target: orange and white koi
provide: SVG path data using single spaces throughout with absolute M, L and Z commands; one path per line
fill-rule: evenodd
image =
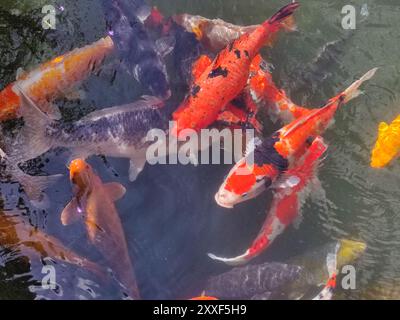
M 328 101 L 324 107 L 319 109 L 315 109 L 295 120 L 276 132 L 266 139 L 257 143 L 252 150 L 233 167 L 217 193 L 215 197 L 217 203 L 221 206 L 231 208 L 236 204 L 250 199 L 255 197 L 262 192 L 268 187 L 278 178 L 280 174 L 286 171 L 304 151 L 308 140 L 322 134 L 331 124 L 334 116 L 339 107 L 360 94 L 359 87 L 366 81 L 372 78 L 377 69 L 375 68 L 368 72 L 344 91 Z
M 207 50 L 215 53 L 220 51 L 230 43 L 246 33 L 251 33 L 261 26 L 260 25 L 242 26 L 232 24 L 221 19 L 208 19 L 199 15 L 182 14 L 173 16 L 174 21 L 185 28 L 189 32 L 193 32 Z M 282 22 L 285 29 L 294 30 L 295 28 L 293 17 L 291 17 Z M 271 37 L 265 45 L 271 45 L 275 39 L 275 37 Z
M 189 95 L 173 115 L 176 124 L 172 130 L 172 134 L 180 137 L 183 129 L 193 129 L 197 131 L 207 127 L 217 119 L 218 115 L 230 101 L 234 99 L 243 89 L 246 85 L 249 74 L 251 62 L 261 49 L 273 36 L 278 31 L 283 28 L 282 22 L 292 15 L 299 6 L 299 3 L 293 2 L 281 9 L 268 20 L 254 30 L 253 32 L 244 34 L 221 51 L 211 64 L 192 85 Z
M 87 77 L 98 68 L 106 56 L 112 53 L 114 49 L 114 43 L 110 37 L 105 37 L 92 44 L 74 50 L 63 55 L 59 56 L 31 71 L 18 76 L 16 81 L 5 87 L 0 93 L 0 121 L 2 121 L 15 118 L 19 116 L 18 112 L 21 102 L 19 88 L 23 89 L 41 109 L 54 119 L 59 119 L 60 115 L 58 110 L 52 103 L 55 99 L 61 97 L 72 90 L 77 84 Z
M 371 155 L 371 167 L 376 168 L 382 168 L 389 164 L 390 162 L 400 154 L 400 115 L 390 124 L 385 123 L 387 122 L 380 122 L 378 132 L 378 137 Z
M 106 259 L 111 269 L 115 271 L 116 277 L 121 284 L 127 288 L 131 297 L 138 300 L 140 297 L 131 260 L 129 256 L 128 249 L 122 225 L 117 211 L 115 207 L 114 202 L 121 198 L 126 192 L 125 188 L 120 184 L 115 182 L 103 183 L 88 163 L 81 159 L 75 159 L 70 164 L 70 179 L 73 185 L 74 196 L 62 212 L 61 219 L 63 225 L 67 225 L 83 217 L 90 242 L 94 244 Z
M 278 183 L 274 185 L 275 189 L 271 206 L 266 219 L 259 233 L 249 249 L 243 254 L 233 258 L 224 258 L 209 254 L 212 259 L 220 261 L 230 265 L 239 265 L 247 262 L 259 255 L 270 246 L 273 241 L 291 224 L 297 219 L 299 219 L 302 202 L 309 193 L 309 186 L 316 174 L 316 168 L 319 162 L 320 157 L 326 152 L 327 146 L 321 137 L 317 137 L 306 151 L 299 164 L 286 172 L 279 178 Z

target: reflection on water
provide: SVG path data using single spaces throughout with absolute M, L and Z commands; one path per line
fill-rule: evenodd
M 366 242 L 367 250 L 357 263 L 357 289 L 339 294 L 350 299 L 366 297 L 382 298 L 389 295 L 391 279 L 400 278 L 400 228 L 398 187 L 400 183 L 400 166 L 396 161 L 386 169 L 374 170 L 369 167 L 369 156 L 377 134 L 377 126 L 380 121 L 389 122 L 397 116 L 400 90 L 398 53 L 400 49 L 398 9 L 397 1 L 364 0 L 357 5 L 359 21 L 356 30 L 342 30 L 340 10 L 348 1 L 323 2 L 302 0 L 302 8 L 296 15 L 299 32 L 282 35 L 274 48 L 262 50 L 274 67 L 273 78 L 297 103 L 309 106 L 318 106 L 352 82 L 355 78 L 376 65 L 380 68 L 373 81 L 365 86 L 365 94 L 350 103 L 337 113 L 335 124 L 325 135 L 330 149 L 318 172 L 322 188 L 303 207 L 303 221 L 298 229 L 291 228 L 277 240 L 269 250 L 256 259 L 255 263 L 266 261 L 285 261 L 329 241 L 345 237 Z M 208 277 L 229 269 L 208 259 L 207 252 L 222 252 L 231 257 L 242 251 L 258 231 L 271 197 L 267 193 L 230 211 L 216 206 L 214 195 L 229 166 L 148 166 L 135 183 L 130 183 L 127 176 L 128 160 L 107 158 L 107 164 L 100 157 L 92 157 L 89 161 L 105 181 L 118 181 L 127 187 L 127 195 L 117 203 L 143 298 L 186 298 L 195 295 Z M 32 234 L 46 233 L 50 238 L 55 236 L 66 249 L 97 264 L 101 268 L 105 267 L 101 257 L 87 242 L 84 227 L 77 225 L 63 227 L 60 223 L 60 212 L 71 197 L 66 167 L 69 154 L 66 150 L 54 150 L 27 165 L 26 172 L 47 174 L 64 173 L 65 177 L 48 192 L 50 205 L 44 212 L 31 206 L 17 184 L 8 182 L 2 176 L 1 193 L 3 200 L 3 211 L 0 215 L 0 298 L 124 298 L 123 290 L 115 283 L 94 275 L 88 270 L 55 257 L 50 262 L 57 267 L 57 288 L 43 292 L 40 288 L 45 255 L 57 256 L 45 248 L 37 248 Z M 0 88 L 15 80 L 17 69 L 21 67 L 28 69 L 59 54 L 95 41 L 104 35 L 105 24 L 101 7 L 97 1 L 66 1 L 55 32 L 41 29 L 41 1 L 1 1 L 0 11 Z M 126 74 L 121 72 L 110 62 L 97 74 L 90 77 L 82 86 L 86 94 L 84 99 L 72 101 L 62 100 L 57 102 L 67 120 L 75 120 L 95 109 L 136 100 L 142 93 L 141 88 Z M 167 15 L 187 12 L 214 18 L 219 17 L 238 24 L 254 24 L 262 21 L 287 1 L 193 0 L 152 1 Z M 266 119 L 266 135 L 277 129 Z M 383 288 L 372 296 L 368 288 Z

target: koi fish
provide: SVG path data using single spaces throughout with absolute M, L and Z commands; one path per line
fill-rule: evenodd
M 304 269 L 298 278 L 284 286 L 281 291 L 287 299 L 311 299 L 315 297 L 315 287 L 324 286 L 325 292 L 325 297 L 329 298 L 331 294 L 329 293 L 334 287 L 335 270 L 341 270 L 342 267 L 349 264 L 354 265 L 355 261 L 360 258 L 366 249 L 366 244 L 362 242 L 354 241 L 346 239 L 341 239 L 327 244 L 299 256 L 289 259 L 286 263 L 298 265 Z
M 218 297 L 220 299 L 268 299 L 272 292 L 279 290 L 283 286 L 293 281 L 298 278 L 303 268 L 296 265 L 286 264 L 274 262 L 269 262 L 258 265 L 250 265 L 233 269 L 220 275 L 214 276 L 208 279 L 204 289 L 204 294 L 208 296 Z
M 245 127 L 249 124 L 261 134 L 263 126 L 259 123 L 256 117 L 258 113 L 261 109 L 265 109 L 273 122 L 279 121 L 287 124 L 296 119 L 309 113 L 309 109 L 299 106 L 292 102 L 283 89 L 278 89 L 273 80 L 269 68 L 268 63 L 258 54 L 253 60 L 250 67 L 250 72 L 247 85 L 240 96 L 231 102 L 218 116 L 217 121 L 221 121 L 230 125 L 237 125 L 240 127 Z M 193 65 L 193 78 L 198 77 L 199 70 L 207 63 L 207 58 L 203 56 Z
M 48 257 L 53 258 L 59 261 L 69 263 L 86 269 L 102 277 L 106 275 L 105 270 L 95 263 L 65 247 L 57 238 L 47 234 L 39 229 L 35 228 L 25 221 L 17 214 L 7 214 L 2 213 L 0 216 L 0 245 L 4 247 L 9 247 L 18 248 L 22 255 L 27 257 L 31 260 L 43 259 Z
M 107 183 L 103 183 L 88 163 L 81 159 L 76 159 L 71 162 L 69 167 L 70 175 L 70 179 L 73 186 L 74 197 L 67 205 L 61 214 L 61 221 L 63 225 L 68 225 L 83 217 L 90 242 L 95 245 L 106 259 L 111 269 L 115 271 L 117 279 L 127 288 L 132 298 L 139 299 L 139 292 L 134 274 L 134 270 L 129 256 L 128 249 L 122 225 L 117 211 L 113 203 L 125 195 L 126 189 L 120 184 L 115 182 Z
M 328 101 L 325 106 L 319 109 L 314 109 L 310 112 L 293 121 L 262 141 L 258 141 L 248 148 L 246 155 L 240 160 L 236 164 L 231 170 L 216 194 L 215 199 L 218 204 L 223 207 L 230 208 L 239 203 L 254 198 L 269 187 L 278 178 L 280 174 L 286 171 L 304 151 L 306 144 L 309 139 L 320 135 L 332 124 L 334 116 L 338 108 L 360 94 L 359 87 L 366 81 L 372 78 L 377 69 L 376 68 L 369 71 L 362 77 L 341 93 Z
M 292 102 L 283 89 L 278 89 L 272 78 L 272 76 L 269 70 L 268 63 L 258 54 L 253 60 L 250 67 L 250 73 L 248 81 L 248 85 L 246 89 L 247 99 L 252 99 L 252 102 L 257 106 L 252 108 L 253 114 L 257 114 L 259 108 L 263 108 L 267 110 L 268 114 L 273 122 L 280 121 L 287 124 L 300 117 L 306 115 L 310 112 L 310 109 L 299 106 Z M 251 102 L 247 102 L 247 105 L 251 105 Z
M 378 137 L 371 156 L 371 167 L 376 168 L 382 168 L 389 164 L 392 160 L 398 156 L 400 151 L 400 137 L 399 133 L 400 125 L 400 115 L 390 124 L 385 123 L 387 122 L 382 122 L 379 124 Z
M 317 137 L 306 151 L 304 155 L 297 165 L 283 174 L 274 186 L 275 189 L 271 206 L 266 219 L 259 233 L 249 249 L 243 254 L 233 258 L 224 258 L 209 254 L 210 258 L 223 262 L 230 265 L 239 265 L 247 262 L 259 255 L 270 246 L 273 241 L 291 224 L 300 217 L 300 211 L 302 203 L 309 193 L 309 186 L 315 176 L 316 167 L 320 158 L 327 150 L 327 146 L 321 137 Z
M 149 130 L 155 128 L 167 130 L 167 122 L 158 109 L 162 105 L 162 101 L 154 97 L 146 97 L 134 103 L 94 111 L 75 123 L 65 123 L 52 120 L 43 113 L 30 98 L 21 91 L 22 104 L 20 109 L 25 123 L 15 140 L 6 146 L 9 150 L 5 150 L 10 163 L 17 164 L 35 158 L 53 148 L 58 147 L 71 148 L 74 158 L 79 157 L 87 158 L 92 155 L 101 155 L 116 157 L 121 157 L 130 159 L 129 177 L 132 182 L 137 176 L 143 169 L 146 162 L 146 149 L 152 142 L 145 140 Z
M 261 26 L 260 25 L 244 26 L 235 25 L 227 22 L 221 19 L 208 19 L 199 15 L 181 14 L 173 16 L 173 20 L 180 25 L 184 27 L 187 31 L 195 34 L 197 38 L 207 50 L 215 53 L 222 50 L 233 41 L 247 33 L 251 33 Z M 293 16 L 281 22 L 283 26 L 287 30 L 294 30 L 295 26 Z M 264 45 L 271 45 L 275 39 L 272 36 Z
M 126 70 L 135 77 L 138 82 L 151 92 L 152 95 L 165 99 L 169 98 L 171 94 L 169 84 L 168 76 L 163 57 L 172 51 L 174 45 L 172 37 L 160 39 L 155 44 L 150 38 L 143 23 L 150 13 L 150 7 L 144 6 L 143 0 L 140 8 L 146 8 L 139 16 L 137 8 L 140 3 L 130 2 L 126 0 L 102 0 L 103 6 L 106 16 L 106 21 L 110 36 L 114 42 L 118 53 L 122 60 Z
M 0 93 L 0 121 L 3 121 L 15 118 L 19 115 L 19 108 L 21 104 L 20 94 L 18 88 L 22 88 L 40 108 L 44 112 L 54 119 L 59 119 L 60 115 L 59 110 L 51 102 L 64 95 L 72 90 L 76 84 L 80 82 L 99 67 L 105 57 L 112 53 L 114 49 L 114 43 L 110 37 L 105 37 L 92 44 L 74 50 L 64 55 L 59 56 L 50 61 L 43 64 L 34 70 L 17 75 L 17 80 L 4 88 Z
M 159 11 L 157 7 L 153 7 L 149 16 L 145 22 L 145 26 L 154 33 L 155 33 L 158 38 L 173 38 L 175 44 L 171 54 L 175 71 L 180 80 L 186 85 L 191 83 L 192 79 L 190 73 L 193 62 L 197 60 L 203 50 L 201 43 L 196 38 L 195 34 L 189 32 L 184 28 L 178 24 L 171 18 L 165 18 L 161 12 Z
M 258 53 L 262 46 L 270 40 L 274 33 L 282 29 L 282 22 L 293 14 L 295 10 L 299 7 L 299 3 L 293 2 L 280 10 L 268 20 L 252 32 L 243 35 L 233 42 L 222 51 L 218 55 L 211 64 L 192 85 L 189 96 L 174 113 L 172 118 L 177 122 L 171 133 L 179 137 L 181 136 L 181 131 L 189 128 L 197 131 L 207 127 L 216 120 L 218 115 L 224 107 L 240 93 L 246 85 L 250 69 L 251 62 Z
M 229 23 L 221 19 L 208 19 L 199 15 L 181 14 L 172 17 L 175 22 L 185 28 L 186 31 L 194 33 L 198 39 L 208 51 L 214 52 L 218 52 L 222 50 L 230 43 L 246 33 L 250 33 L 259 27 L 259 25 L 245 26 L 240 26 Z

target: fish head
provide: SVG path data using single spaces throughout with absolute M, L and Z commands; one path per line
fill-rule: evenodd
M 203 38 L 204 35 L 203 30 L 205 22 L 204 18 L 203 18 L 199 16 L 194 16 L 187 14 L 180 14 L 182 15 L 177 15 L 173 16 L 173 20 L 179 25 L 180 25 L 187 30 L 186 31 L 194 33 L 199 41 Z
M 236 204 L 255 198 L 272 184 L 272 177 L 269 176 L 262 166 L 261 168 L 255 164 L 250 165 L 246 162 L 246 158 L 244 158 L 238 162 L 230 172 L 216 194 L 215 199 L 218 205 L 227 208 L 233 208 Z
M 152 95 L 160 98 L 165 100 L 169 98 L 171 94 L 168 78 L 165 71 L 163 67 L 156 65 L 158 64 L 152 65 L 150 60 L 149 62 L 142 66 L 141 66 L 138 77 L 141 84 L 150 91 Z
M 371 161 L 370 165 L 374 168 L 382 168 L 389 164 L 396 156 L 398 156 L 400 150 L 400 146 L 398 134 L 400 127 L 400 119 L 396 119 L 392 124 L 388 124 L 384 122 L 380 123 L 378 131 L 378 137 L 375 145 L 371 155 Z
M 80 192 L 84 190 L 90 190 L 92 183 L 91 184 L 93 173 L 93 169 L 85 160 L 81 159 L 76 159 L 71 162 L 69 167 L 70 175 L 70 180 L 73 185 L 76 189 L 76 192 Z

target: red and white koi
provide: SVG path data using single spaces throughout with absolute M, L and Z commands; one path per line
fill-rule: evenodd
M 290 225 L 298 218 L 299 220 L 302 203 L 308 195 L 310 191 L 309 186 L 315 176 L 320 157 L 327 151 L 327 146 L 321 137 L 317 137 L 312 143 L 305 153 L 298 166 L 292 168 L 282 175 L 274 186 L 274 193 L 272 203 L 269 212 L 261 230 L 249 249 L 243 254 L 233 258 L 221 258 L 209 253 L 209 255 L 212 259 L 221 261 L 231 265 L 239 265 L 247 262 L 259 255 L 270 246 L 273 241 Z
M 285 126 L 266 139 L 257 143 L 251 151 L 246 153 L 246 156 L 239 161 L 231 170 L 215 196 L 216 202 L 221 206 L 230 208 L 239 203 L 253 198 L 262 192 L 267 188 L 278 178 L 280 174 L 291 168 L 294 163 L 303 153 L 306 148 L 308 139 L 321 135 L 332 123 L 334 115 L 340 106 L 354 98 L 360 94 L 359 87 L 366 81 L 372 78 L 378 68 L 374 68 L 368 72 L 344 91 L 331 99 L 327 103 L 323 108 L 318 109 L 314 109 Z

